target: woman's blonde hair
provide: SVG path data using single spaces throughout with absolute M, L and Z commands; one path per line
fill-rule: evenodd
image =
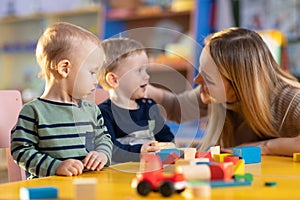
M 206 38 L 205 44 L 208 48 L 213 59 L 221 75 L 227 79 L 231 85 L 236 95 L 243 116 L 248 124 L 259 138 L 274 137 L 278 137 L 279 133 L 273 126 L 275 120 L 271 112 L 271 95 L 276 89 L 277 84 L 284 82 L 294 87 L 299 88 L 299 84 L 295 78 L 281 68 L 276 62 L 266 44 L 257 32 L 246 29 L 240 28 L 230 28 L 211 35 Z M 230 113 L 226 111 L 224 127 L 220 128 L 221 134 L 219 139 L 220 144 L 225 147 L 229 147 L 235 145 L 233 139 L 233 132 L 232 121 L 234 120 Z M 211 113 L 211 122 L 208 126 L 207 135 L 214 134 L 210 130 L 216 131 L 216 123 L 221 123 L 214 119 L 218 113 Z M 212 105 L 212 110 L 220 111 L 215 106 L 225 107 L 223 105 Z
M 112 87 L 107 83 L 106 78 L 107 73 L 111 72 L 117 68 L 122 60 L 127 58 L 129 56 L 134 54 L 138 54 L 142 52 L 146 52 L 146 51 L 143 45 L 139 42 L 135 40 L 128 38 L 112 38 L 101 41 L 101 45 L 102 46 L 105 56 L 105 60 L 103 65 L 100 70 L 99 75 L 99 82 L 104 89 L 108 90 Z
M 89 41 L 93 42 L 97 45 L 99 45 L 99 40 L 96 35 L 76 25 L 65 22 L 58 22 L 49 26 L 44 32 L 39 39 L 37 44 L 36 53 L 36 58 L 41 70 L 40 75 L 39 73 L 40 78 L 46 79 L 50 77 L 51 74 L 55 75 L 56 68 L 58 63 L 63 59 L 70 59 L 76 57 L 74 49 L 80 49 L 81 45 L 88 40 Z

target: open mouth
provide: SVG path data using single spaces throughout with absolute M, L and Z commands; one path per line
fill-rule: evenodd
M 148 85 L 146 84 L 142 85 L 139 87 L 144 88 Z

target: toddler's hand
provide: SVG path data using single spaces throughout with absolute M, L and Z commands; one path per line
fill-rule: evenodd
M 100 171 L 108 161 L 107 155 L 101 152 L 93 151 L 92 151 L 88 153 L 84 159 L 83 162 L 84 167 L 88 169 L 89 170 L 95 170 Z
M 66 160 L 61 162 L 58 167 L 56 171 L 56 175 L 69 176 L 76 176 L 82 174 L 84 167 L 82 162 L 78 160 L 74 159 L 68 159 Z
M 151 152 L 155 152 L 160 150 L 160 147 L 156 145 L 157 143 L 157 141 L 152 141 L 148 142 L 142 145 L 140 152 L 142 154 Z

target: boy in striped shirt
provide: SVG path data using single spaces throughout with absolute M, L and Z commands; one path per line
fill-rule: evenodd
M 111 161 L 112 141 L 103 120 L 102 114 L 95 103 L 83 99 L 95 90 L 97 83 L 97 73 L 104 59 L 104 55 L 97 37 L 91 33 L 84 29 L 75 25 L 63 22 L 59 22 L 49 26 L 40 38 L 37 45 L 36 52 L 37 61 L 41 69 L 40 75 L 45 81 L 45 88 L 42 96 L 24 105 L 21 111 L 16 125 L 12 131 L 11 140 L 11 152 L 15 161 L 30 174 L 30 178 L 41 177 L 53 175 L 74 176 L 81 174 L 84 169 L 91 170 L 101 170 L 104 166 L 108 166 Z

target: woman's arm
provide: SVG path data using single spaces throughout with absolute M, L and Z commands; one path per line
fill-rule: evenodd
M 191 90 L 189 90 L 179 94 L 172 93 L 172 92 L 149 85 L 147 89 L 147 97 L 155 100 L 158 104 L 162 105 L 164 110 L 163 115 L 169 120 L 174 121 L 178 123 L 183 122 L 190 121 L 198 119 L 207 115 L 207 105 L 203 104 L 200 98 L 200 88 L 199 86 Z
M 300 134 L 299 136 L 290 138 L 280 138 L 272 139 L 264 141 L 263 145 L 262 146 L 262 153 L 266 154 L 267 155 L 276 155 L 289 156 L 293 156 L 293 153 L 300 152 L 300 144 L 299 146 L 300 140 Z
M 299 146 L 300 140 L 300 135 L 296 137 L 286 138 L 278 138 L 261 141 L 258 142 L 246 143 L 238 146 L 257 146 L 261 147 L 261 154 L 264 155 L 272 155 L 289 156 L 293 156 L 293 153 L 300 152 L 300 144 Z M 222 152 L 232 152 L 232 149 L 222 149 Z

